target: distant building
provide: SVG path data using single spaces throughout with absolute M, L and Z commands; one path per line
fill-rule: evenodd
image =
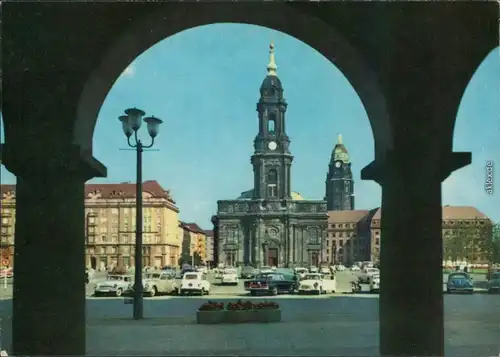
M 206 238 L 205 231 L 200 228 L 196 223 L 192 223 L 180 222 L 180 226 L 183 230 L 182 249 L 182 257 L 185 263 L 193 263 L 193 256 L 197 255 L 201 260 L 201 262 L 205 263 L 207 258 L 206 243 Z M 196 257 L 195 259 L 195 265 L 196 263 Z
M 215 260 L 214 249 L 214 242 L 215 244 L 214 234 L 213 230 L 204 230 L 204 231 L 206 238 L 206 261 L 207 265 L 213 266 Z
M 134 266 L 135 246 L 135 230 L 136 226 L 135 213 L 135 195 L 136 185 L 129 183 L 115 183 L 111 184 L 85 184 L 85 259 L 86 265 L 95 269 L 103 269 L 122 264 L 126 266 Z M 143 187 L 143 266 L 155 266 L 159 267 L 176 263 L 180 256 L 181 238 L 178 234 L 178 209 L 168 190 L 164 190 L 157 181 L 144 181 Z M 12 262 L 14 247 L 15 211 L 15 185 L 1 185 L 2 203 L 2 223 L 1 238 L 3 254 L 8 250 Z
M 327 211 L 346 211 L 355 209 L 354 187 L 354 183 L 348 151 L 342 141 L 342 135 L 339 135 L 337 144 L 335 146 L 332 152 L 325 184 L 325 200 L 327 203 Z
M 327 261 L 335 264 L 339 263 L 350 265 L 357 261 L 379 261 L 382 238 L 381 219 L 381 208 L 369 210 L 335 211 L 329 211 L 328 228 L 326 250 Z M 486 215 L 474 207 L 466 206 L 443 206 L 442 210 L 443 238 L 443 260 L 454 261 L 466 260 L 472 263 L 487 263 L 491 260 L 490 253 L 486 248 L 492 236 L 491 230 L 492 222 Z
M 287 104 L 283 96 L 283 86 L 277 75 L 273 44 L 270 48 L 270 61 L 267 67 L 268 73 L 264 79 L 260 88 L 260 98 L 257 104 L 258 120 L 258 130 L 254 142 L 254 153 L 251 158 L 253 169 L 253 189 L 244 192 L 236 199 L 218 201 L 218 210 L 214 228 L 219 239 L 218 262 L 230 265 L 243 265 L 288 267 L 295 265 L 317 265 L 324 259 L 321 255 L 327 226 L 326 202 L 320 200 L 314 201 L 307 201 L 291 190 L 291 168 L 293 157 L 290 151 L 290 139 L 287 134 L 285 115 Z

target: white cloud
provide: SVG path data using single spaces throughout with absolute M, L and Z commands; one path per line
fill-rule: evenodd
M 123 71 L 122 76 L 132 78 L 135 76 L 136 72 L 135 67 L 131 64 Z

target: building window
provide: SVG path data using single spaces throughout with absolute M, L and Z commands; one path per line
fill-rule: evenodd
M 343 240 L 340 240 L 339 243 L 340 246 L 342 247 L 344 244 Z
M 118 215 L 118 209 L 116 208 L 112 208 L 111 211 L 112 214 L 114 215 Z
M 375 243 L 377 245 L 379 245 L 379 238 L 376 238 Z
M 129 212 L 129 208 L 125 207 L 124 209 L 123 207 L 123 212 L 124 214 L 128 214 Z
M 267 132 L 270 134 L 274 134 L 276 130 L 276 115 L 275 113 L 271 113 L 268 117 L 267 126 Z
M 102 235 L 101 237 L 102 243 L 106 243 L 107 241 L 107 236 L 106 235 Z
M 123 243 L 127 244 L 128 242 L 129 244 L 129 236 L 127 235 L 123 235 L 122 238 Z
M 268 197 L 276 197 L 277 195 L 277 190 L 278 174 L 276 170 L 274 169 L 270 169 L 267 176 L 268 193 Z

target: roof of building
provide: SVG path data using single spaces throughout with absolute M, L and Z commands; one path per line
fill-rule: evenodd
M 368 210 L 347 210 L 345 211 L 328 211 L 328 221 L 332 223 L 335 222 L 335 223 L 348 222 L 352 223 L 361 221 L 370 211 Z
M 342 141 L 342 135 L 340 134 L 339 133 L 337 143 L 332 151 L 331 156 L 331 162 L 340 161 L 341 161 L 345 163 L 350 163 L 349 155 L 347 150 L 345 146 Z
M 213 237 L 214 235 L 214 234 L 213 230 L 203 230 L 203 231 L 207 237 Z
M 446 205 L 442 207 L 442 219 L 445 220 L 469 219 L 473 219 L 477 218 L 482 219 L 487 219 L 488 217 L 483 213 L 476 208 L 471 206 L 454 206 Z M 374 216 L 373 219 L 381 219 L 381 209 L 379 209 Z
M 254 190 L 252 188 L 251 190 L 245 191 L 241 193 L 237 200 L 248 200 L 253 198 L 253 194 Z M 291 192 L 291 196 L 292 200 L 299 201 L 305 200 L 303 196 L 301 196 L 301 194 L 297 192 Z
M 85 198 L 96 194 L 95 198 L 109 199 L 114 198 L 135 198 L 136 194 L 136 183 L 122 182 L 124 183 L 111 183 L 89 184 L 85 184 Z M 143 192 L 147 192 L 154 198 L 164 198 L 175 205 L 175 202 L 172 198 L 169 190 L 165 190 L 158 182 L 153 180 L 143 182 Z M 0 185 L 0 191 L 3 197 L 4 194 L 10 191 L 15 193 L 16 185 Z
M 205 231 L 195 223 L 193 222 L 190 223 L 184 222 L 181 221 L 180 224 L 181 228 L 185 229 L 194 233 L 198 233 L 205 234 Z

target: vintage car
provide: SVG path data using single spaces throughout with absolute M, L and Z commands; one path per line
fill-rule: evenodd
M 165 272 L 155 272 L 146 274 L 143 280 L 143 293 L 152 297 L 159 294 L 177 294 L 178 290 L 177 284 L 173 275 Z
M 129 293 L 133 288 L 133 277 L 130 275 L 108 275 L 104 281 L 97 283 L 95 287 L 94 296 L 99 297 L 97 296 L 112 295 L 119 297 L 125 293 Z
M 378 273 L 369 276 L 369 286 L 370 292 L 374 293 L 375 292 L 379 292 L 380 290 L 380 274 Z
M 274 272 L 273 271 L 273 269 L 269 266 L 262 266 L 259 271 L 259 273 L 263 274 L 268 273 Z
M 312 273 L 318 273 L 319 271 L 318 267 L 314 266 L 310 266 L 309 268 L 309 272 Z
M 265 274 L 260 274 L 256 276 L 253 280 L 246 282 L 246 290 L 250 291 L 250 294 L 253 296 L 264 293 L 270 295 L 277 295 L 281 293 L 294 293 L 297 287 L 298 282 L 296 276 L 275 272 L 271 273 Z
M 464 292 L 472 294 L 474 291 L 472 279 L 468 273 L 462 272 L 455 272 L 450 274 L 449 273 L 447 284 L 447 290 L 446 288 L 447 293 L 460 292 Z
M 488 292 L 491 293 L 500 293 L 500 272 L 494 272 L 496 273 L 492 273 L 490 278 L 488 282 Z
M 336 281 L 334 275 L 315 273 L 308 273 L 300 283 L 297 289 L 300 294 L 305 294 L 309 293 L 318 294 L 335 293 L 336 289 Z
M 378 274 L 380 273 L 379 269 L 375 268 L 366 267 L 363 271 L 361 275 L 359 277 L 359 282 L 362 283 L 369 283 L 371 274 L 372 275 Z
M 359 266 L 358 265 L 354 265 L 349 269 L 353 272 L 359 272 L 361 270 Z
M 258 272 L 259 271 L 255 268 L 251 266 L 244 266 L 241 271 L 241 279 L 253 279 Z
M 331 273 L 331 270 L 329 266 L 321 266 L 319 272 L 321 274 L 326 274 L 326 275 Z
M 294 273 L 300 278 L 298 279 L 303 279 L 309 272 L 307 268 L 300 267 L 296 267 L 295 269 L 294 267 Z
M 226 285 L 224 284 L 238 285 L 239 280 L 238 275 L 237 269 L 227 268 L 222 272 L 221 279 L 220 277 L 221 281 L 220 283 Z
M 210 292 L 210 283 L 207 279 L 206 274 L 199 272 L 186 272 L 183 276 L 179 292 L 180 295 L 195 294 L 204 295 L 208 295 Z

